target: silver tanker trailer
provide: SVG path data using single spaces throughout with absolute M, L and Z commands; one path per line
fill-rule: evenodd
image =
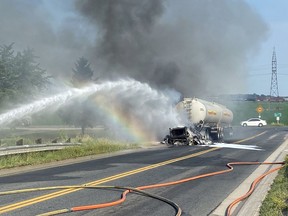
M 206 144 L 213 141 L 222 141 L 224 137 L 229 137 L 233 135 L 231 123 L 233 119 L 233 112 L 223 105 L 217 103 L 211 102 L 196 98 L 184 98 L 184 100 L 178 103 L 176 107 L 179 113 L 185 114 L 189 121 L 190 125 L 182 127 L 170 128 L 170 133 L 166 136 L 165 141 L 168 145 L 181 144 L 189 145 L 196 144 Z

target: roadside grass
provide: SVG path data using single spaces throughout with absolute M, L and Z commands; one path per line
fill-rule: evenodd
M 16 137 L 11 137 L 5 138 L 0 140 L 0 147 L 15 146 L 17 141 L 21 140 L 22 138 L 23 140 L 23 144 L 27 144 L 31 143 L 32 144 L 34 143 L 33 140 L 32 140 L 29 138 L 23 138 L 19 136 L 14 136 Z
M 132 143 L 127 143 L 106 139 L 95 139 L 88 136 L 85 136 L 81 139 L 82 143 L 78 146 L 68 147 L 64 149 L 52 151 L 40 152 L 36 152 L 26 153 L 14 155 L 9 155 L 0 157 L 0 169 L 10 168 L 31 165 L 37 165 L 51 162 L 58 161 L 92 155 L 115 152 L 120 150 L 133 149 L 139 148 L 139 145 Z
M 219 103 L 221 103 L 225 105 L 234 113 L 232 125 L 240 125 L 240 122 L 248 119 L 254 117 L 258 117 L 259 115 L 256 110 L 257 106 L 262 106 L 264 111 L 260 114 L 262 119 L 265 119 L 269 125 L 271 124 L 277 126 L 279 126 L 288 125 L 288 102 L 278 102 L 256 101 L 254 102 L 250 101 L 219 101 Z M 277 123 L 275 115 L 275 113 L 281 113 L 280 122 Z
M 40 138 L 42 143 L 45 144 L 52 143 L 53 140 L 57 140 L 57 142 L 60 142 L 65 143 L 70 137 L 72 141 L 73 140 L 80 139 L 81 135 L 80 136 L 81 133 L 79 129 L 69 128 L 71 129 L 62 130 L 64 129 L 57 130 L 53 130 L 37 131 L 36 127 L 35 130 L 24 129 L 18 128 L 20 129 L 0 129 L 0 147 L 5 147 L 14 146 L 18 145 L 15 143 L 23 138 L 23 145 L 34 145 L 36 144 L 36 140 Z M 92 129 L 88 128 L 90 129 L 86 129 L 86 135 L 89 135 L 90 137 L 99 138 L 108 138 L 110 137 L 106 134 L 109 133 L 103 129 Z
M 264 200 L 260 209 L 259 215 L 262 216 L 287 216 L 288 214 L 288 165 L 287 167 L 288 161 L 288 157 L 287 155 L 285 162 L 286 160 L 286 166 L 278 172 L 278 174 L 273 183 L 271 186 L 271 188 L 268 193 Z

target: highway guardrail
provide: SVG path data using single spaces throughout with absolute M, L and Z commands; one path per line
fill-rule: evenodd
M 81 143 L 53 143 L 49 144 L 44 144 L 26 145 L 16 146 L 0 147 L 0 156 L 11 155 L 15 154 L 19 154 L 31 152 L 47 151 L 58 150 L 68 147 L 73 146 L 81 145 Z

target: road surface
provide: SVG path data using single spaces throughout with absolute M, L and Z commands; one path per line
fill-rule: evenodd
M 243 145 L 256 145 L 262 150 L 250 150 L 230 148 L 213 148 L 205 146 L 180 146 L 168 149 L 164 144 L 155 147 L 102 158 L 94 158 L 84 161 L 61 165 L 61 161 L 57 166 L 29 171 L 0 176 L 1 191 L 9 191 L 27 188 L 35 188 L 53 186 L 80 185 L 86 184 L 91 185 L 111 185 L 135 187 L 174 181 L 202 174 L 227 169 L 225 163 L 239 161 L 263 161 L 286 140 L 288 128 L 284 127 L 244 127 L 235 127 L 235 137 L 224 142 L 229 143 L 237 143 Z M 257 166 L 236 166 L 233 172 L 215 176 L 203 178 L 172 186 L 146 190 L 149 192 L 169 199 L 178 204 L 182 210 L 184 216 L 191 215 L 196 216 L 208 215 L 248 176 L 258 167 Z M 63 190 L 41 191 L 1 196 L 0 207 L 0 214 L 7 215 L 35 215 L 60 209 L 68 209 L 75 206 L 89 205 L 113 201 L 119 199 L 122 191 L 114 189 L 77 189 Z M 125 202 L 117 206 L 89 211 L 83 211 L 61 214 L 64 215 L 121 215 L 130 216 L 141 215 L 164 216 L 175 215 L 175 209 L 161 201 L 133 193 L 129 194 Z

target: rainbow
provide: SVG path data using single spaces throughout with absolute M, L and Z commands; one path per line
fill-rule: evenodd
M 109 100 L 106 96 L 98 94 L 93 96 L 93 100 L 95 104 L 100 111 L 105 114 L 105 115 L 113 124 L 117 126 L 117 128 L 121 128 L 122 135 L 130 141 L 143 142 L 152 141 L 150 140 L 155 140 L 155 138 L 150 130 L 150 133 L 143 125 L 141 121 L 134 116 L 129 115 L 129 113 L 121 107 L 115 103 L 111 104 L 111 100 L 114 101 L 113 96 L 109 95 Z

